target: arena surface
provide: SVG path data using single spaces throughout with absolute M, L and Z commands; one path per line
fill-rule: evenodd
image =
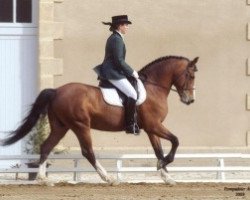
M 171 186 L 163 184 L 148 184 L 144 183 L 132 184 L 122 184 L 114 186 L 110 186 L 106 184 L 77 184 L 75 185 L 63 183 L 59 183 L 54 186 L 36 185 L 0 185 L 0 199 L 3 200 L 71 200 L 115 200 L 119 199 L 130 200 L 143 200 L 147 199 L 160 200 L 211 200 L 225 200 L 250 199 L 250 184 L 246 184 L 236 183 L 232 184 L 226 183 L 225 184 L 219 183 L 179 183 L 175 186 Z

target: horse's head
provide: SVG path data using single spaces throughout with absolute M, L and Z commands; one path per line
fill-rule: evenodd
M 197 56 L 195 59 L 189 62 L 188 63 L 186 66 L 182 67 L 181 71 L 178 70 L 178 74 L 175 75 L 173 84 L 176 88 L 182 102 L 188 105 L 194 102 L 195 98 L 195 73 L 197 70 L 196 64 L 199 58 Z

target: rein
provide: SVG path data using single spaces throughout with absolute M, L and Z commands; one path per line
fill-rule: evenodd
M 152 85 L 154 85 L 161 88 L 168 90 L 169 88 L 170 87 L 166 87 L 153 82 L 149 81 L 145 79 L 140 78 L 143 82 L 148 83 Z M 175 92 L 179 92 L 175 89 L 174 90 L 172 87 L 169 89 Z
M 140 77 L 140 78 L 143 82 L 148 83 L 152 85 L 154 85 L 158 87 L 163 88 L 167 90 L 170 88 L 168 87 L 167 87 L 160 85 L 157 83 L 147 80 L 148 77 L 147 76 L 143 74 L 143 77 Z M 183 71 L 184 72 L 180 74 L 173 82 L 174 83 L 180 79 L 183 75 L 188 75 L 192 78 L 188 72 L 187 69 Z M 187 81 L 187 77 L 186 77 L 184 85 L 182 90 L 184 91 L 189 90 L 195 90 L 195 88 L 185 88 Z M 171 86 L 170 90 L 178 93 L 178 90 L 177 89 L 173 89 Z

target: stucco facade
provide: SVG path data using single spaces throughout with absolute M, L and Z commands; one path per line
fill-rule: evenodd
M 183 0 L 179 1 L 169 0 L 161 0 L 157 1 L 149 0 L 108 0 L 104 1 L 98 0 L 91 1 L 83 0 L 40 0 L 39 44 L 40 82 L 40 88 L 57 87 L 69 82 L 79 82 L 97 85 L 96 76 L 92 68 L 103 61 L 105 42 L 110 33 L 107 26 L 101 25 L 101 21 L 110 21 L 111 16 L 121 14 L 127 14 L 133 23 L 125 39 L 127 50 L 127 62 L 134 68 L 138 70 L 151 61 L 159 57 L 167 55 L 179 55 L 192 59 L 199 55 L 198 69 L 196 81 L 196 102 L 190 106 L 182 105 L 176 93 L 171 93 L 168 100 L 169 108 L 169 113 L 163 124 L 179 137 L 181 147 L 211 147 L 248 148 L 250 144 L 250 22 L 250 0 L 219 0 L 215 1 L 207 0 Z M 103 133 L 93 130 L 94 146 L 101 148 L 120 147 L 124 148 L 145 147 L 150 146 L 148 139 L 144 132 L 139 138 L 122 132 L 116 133 Z M 78 143 L 72 133 L 69 133 L 60 144 L 67 146 L 78 146 Z M 169 146 L 169 143 L 164 141 L 162 145 Z

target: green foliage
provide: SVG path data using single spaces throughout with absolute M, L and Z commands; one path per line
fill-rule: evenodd
M 40 152 L 40 147 L 43 142 L 44 142 L 48 135 L 50 130 L 49 129 L 48 118 L 46 117 L 41 117 L 38 121 L 36 125 L 33 129 L 31 134 L 29 136 L 27 140 L 26 146 L 25 147 L 24 152 L 28 154 L 39 154 Z
M 24 152 L 28 154 L 40 154 L 40 149 L 42 144 L 48 136 L 48 135 L 50 132 L 49 124 L 47 116 L 41 116 L 36 125 L 33 129 L 31 133 L 29 134 L 25 147 Z M 53 153 L 55 154 L 68 153 L 69 149 L 62 146 L 58 146 L 53 149 Z

